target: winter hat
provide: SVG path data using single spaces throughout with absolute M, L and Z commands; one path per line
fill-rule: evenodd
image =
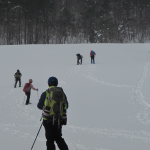
M 29 83 L 32 83 L 34 81 L 31 79 L 29 79 Z
M 57 86 L 58 82 L 58 79 L 57 78 L 52 76 L 52 77 L 49 78 L 48 81 L 49 86 L 53 86 L 51 85 L 56 86 Z

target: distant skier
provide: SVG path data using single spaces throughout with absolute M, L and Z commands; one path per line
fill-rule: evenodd
M 77 65 L 82 64 L 82 60 L 83 56 L 78 53 L 77 55 L 76 53 L 77 59 Z
M 23 90 L 25 93 L 27 97 L 26 104 L 27 106 L 29 104 L 31 92 L 31 89 L 38 91 L 38 89 L 35 89 L 32 84 L 33 80 L 31 79 L 29 79 L 29 83 L 26 83 Z
M 19 87 L 21 87 L 21 77 L 22 75 L 18 69 L 17 71 L 14 75 L 15 79 L 15 83 L 14 88 L 16 88 L 17 83 L 19 80 Z
M 91 64 L 95 64 L 95 56 L 96 54 L 92 49 L 90 53 L 91 60 Z
M 40 110 L 43 110 L 42 116 L 43 118 L 43 125 L 45 129 L 45 136 L 47 140 L 46 144 L 47 148 L 47 150 L 56 150 L 54 142 L 56 142 L 60 150 L 68 150 L 68 147 L 65 141 L 62 137 L 62 125 L 66 125 L 66 110 L 68 107 L 68 103 L 67 98 L 61 87 L 57 87 L 58 83 L 58 79 L 55 77 L 51 77 L 48 79 L 48 83 L 49 89 L 42 93 L 38 103 L 37 106 Z

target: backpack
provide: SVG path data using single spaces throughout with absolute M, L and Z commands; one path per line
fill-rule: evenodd
M 18 72 L 16 73 L 15 74 L 15 78 L 20 78 L 20 73 Z
M 95 54 L 95 52 L 93 50 L 91 54 L 92 54 L 93 57 Z
M 23 89 L 23 90 L 25 93 L 30 91 L 31 90 L 30 83 L 26 83 Z
M 76 54 L 76 55 L 78 59 L 82 59 L 84 57 L 82 55 L 78 54 Z
M 63 90 L 61 87 L 53 87 L 49 89 L 45 92 L 48 92 L 49 96 L 45 98 L 47 98 L 47 99 L 45 103 L 46 103 L 46 106 L 44 106 L 42 114 L 43 118 L 47 119 L 49 121 L 53 121 L 53 125 L 54 125 L 54 122 L 57 121 L 58 121 L 59 126 L 60 125 L 60 121 L 61 121 L 65 118 L 63 118 L 65 110 L 64 108 L 65 102 L 65 98 Z

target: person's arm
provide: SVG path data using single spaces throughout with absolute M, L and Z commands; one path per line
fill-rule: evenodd
M 41 95 L 41 96 L 37 105 L 37 106 L 41 111 L 43 109 L 44 103 L 46 96 L 46 92 L 43 92 Z
M 69 107 L 69 105 L 66 94 L 64 93 L 66 105 L 66 109 L 70 108 Z
M 20 75 L 19 73 L 20 77 L 22 76 L 21 72 Z
M 35 89 L 31 83 L 30 85 L 31 89 L 35 90 L 39 90 L 37 89 Z

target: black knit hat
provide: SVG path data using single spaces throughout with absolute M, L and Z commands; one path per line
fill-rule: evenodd
M 58 82 L 58 79 L 57 78 L 52 76 L 52 78 L 51 76 L 48 80 L 48 84 L 52 86 L 53 84 L 53 86 L 57 86 Z

